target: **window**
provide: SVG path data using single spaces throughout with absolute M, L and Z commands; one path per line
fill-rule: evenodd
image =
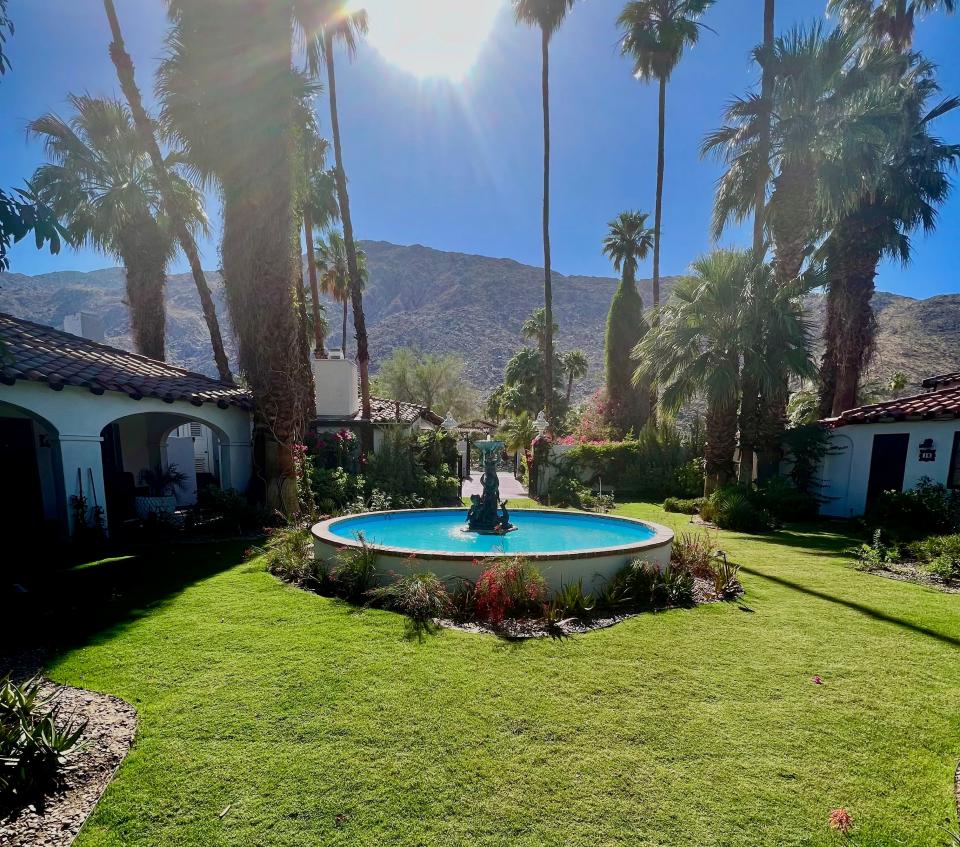
M 954 435 L 953 443 L 950 462 L 947 479 L 947 487 L 954 489 L 960 489 L 960 431 L 956 431 Z

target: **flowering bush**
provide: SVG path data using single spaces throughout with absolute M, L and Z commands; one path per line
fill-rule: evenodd
M 535 566 L 519 557 L 497 561 L 480 575 L 474 587 L 474 606 L 476 617 L 497 625 L 508 617 L 521 617 L 540 614 L 547 597 L 546 582 Z

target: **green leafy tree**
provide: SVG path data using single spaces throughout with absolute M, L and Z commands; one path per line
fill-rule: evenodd
M 544 287 L 545 335 L 541 363 L 543 367 L 542 381 L 546 413 L 549 420 L 554 420 L 553 396 L 554 372 L 552 278 L 549 223 L 550 217 L 550 124 L 549 101 L 549 46 L 552 36 L 561 26 L 568 12 L 574 6 L 574 0 L 512 0 L 515 19 L 518 24 L 523 24 L 540 29 L 541 39 L 541 94 L 543 118 L 543 182 L 542 219 L 544 262 Z
M 394 350 L 382 363 L 372 382 L 372 389 L 377 396 L 416 404 L 442 415 L 450 410 L 457 419 L 465 420 L 475 416 L 477 407 L 476 390 L 464 376 L 465 362 L 456 355 L 424 353 L 409 347 L 401 347 Z
M 521 327 L 521 336 L 527 340 L 534 341 L 541 356 L 545 354 L 547 341 L 546 312 L 544 306 L 533 311 L 530 316 L 526 319 Z M 554 336 L 558 331 L 558 323 L 554 321 L 551 328 L 551 332 Z
M 610 423 L 622 434 L 632 429 L 637 432 L 650 417 L 650 387 L 648 381 L 634 386 L 631 353 L 647 330 L 642 300 L 636 285 L 636 273 L 638 261 L 646 257 L 654 243 L 654 233 L 646 225 L 648 214 L 627 210 L 608 223 L 608 233 L 603 242 L 603 251 L 621 275 L 620 283 L 613 296 L 608 314 L 605 341 L 605 375 Z
M 682 57 L 684 49 L 697 43 L 703 25 L 699 19 L 713 4 L 715 0 L 631 0 L 624 7 L 616 22 L 622 33 L 620 44 L 622 53 L 631 57 L 634 62 L 634 76 L 646 82 L 658 80 L 658 145 L 653 258 L 653 293 L 654 323 L 660 304 L 660 265 L 662 209 L 665 155 L 666 88 L 670 77 Z
M 141 354 L 158 359 L 164 359 L 165 333 L 164 292 L 167 266 L 176 248 L 155 170 L 125 105 L 118 101 L 71 95 L 67 100 L 75 113 L 69 121 L 49 113 L 29 123 L 29 131 L 42 139 L 48 162 L 37 169 L 31 182 L 36 192 L 61 220 L 73 245 L 87 244 L 122 261 L 126 273 L 126 301 L 129 309 L 134 347 Z M 200 194 L 186 179 L 169 173 L 170 190 L 174 192 L 179 212 L 187 216 L 188 226 L 195 230 L 207 226 Z

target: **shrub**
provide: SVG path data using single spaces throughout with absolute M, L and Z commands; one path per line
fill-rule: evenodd
M 359 496 L 363 496 L 365 489 L 365 478 L 359 475 L 349 474 L 342 467 L 326 468 L 313 466 L 309 472 L 309 479 L 315 500 L 323 512 L 331 513 L 343 508 Z
M 654 599 L 657 605 L 666 604 L 678 606 L 690 605 L 693 601 L 694 576 L 686 567 L 670 562 L 654 582 L 653 591 Z
M 202 518 L 208 520 L 227 531 L 243 534 L 260 531 L 268 522 L 268 517 L 261 508 L 249 502 L 245 496 L 234 489 L 222 489 L 216 486 L 209 486 L 197 492 L 197 510 Z
M 19 686 L 7 678 L 0 681 L 0 807 L 12 809 L 35 801 L 54 785 L 66 762 L 66 755 L 79 746 L 86 724 L 62 720 L 55 695 L 43 696 L 40 692 L 41 682 L 35 678 Z
M 664 583 L 664 575 L 656 564 L 637 559 L 626 564 L 608 580 L 599 596 L 599 605 L 607 609 L 628 608 L 646 609 L 669 601 Z M 691 597 L 692 595 L 692 576 L 691 578 Z
M 561 507 L 568 507 L 605 512 L 612 510 L 615 506 L 614 499 L 611 495 L 595 493 L 576 478 L 562 471 L 551 480 L 547 494 L 551 505 Z
M 667 497 L 663 503 L 663 507 L 666 512 L 686 514 L 696 514 L 700 512 L 703 506 L 704 498 L 700 497 L 694 498 L 687 498 Z
M 722 551 L 718 551 L 710 567 L 710 574 L 712 578 L 714 592 L 715 596 L 723 598 L 735 595 L 741 588 L 738 577 L 739 571 L 739 565 L 729 562 L 726 556 Z
M 362 534 L 358 535 L 361 547 L 346 547 L 339 552 L 336 563 L 330 572 L 330 578 L 337 593 L 349 599 L 356 601 L 362 598 L 372 587 L 376 578 L 377 552 L 368 547 Z
M 472 620 L 476 617 L 476 604 L 477 598 L 476 583 L 466 578 L 459 578 L 455 589 L 450 594 L 450 615 L 454 621 L 461 622 Z
M 876 529 L 873 534 L 872 542 L 868 544 L 862 544 L 850 551 L 857 559 L 857 569 L 869 572 L 884 569 L 888 563 L 894 560 L 894 552 L 882 540 L 882 533 L 880 529 Z
M 582 577 L 574 583 L 562 584 L 560 590 L 554 595 L 553 607 L 568 616 L 583 617 L 592 612 L 596 604 L 592 595 L 584 592 Z
M 904 492 L 890 491 L 884 492 L 878 497 L 865 516 L 868 526 L 882 528 L 896 538 L 905 539 L 914 539 L 933 534 L 948 534 L 960 531 L 960 492 L 951 490 L 924 477 L 917 484 L 914 489 Z
M 772 526 L 772 518 L 767 510 L 755 502 L 755 494 L 749 489 L 736 485 L 729 485 L 714 491 L 706 500 L 701 510 L 701 516 L 706 520 L 711 521 L 721 528 L 735 531 L 755 533 L 769 530 Z
M 674 539 L 671 552 L 671 562 L 681 568 L 688 570 L 694 575 L 706 578 L 712 577 L 713 571 L 713 560 L 715 553 L 715 543 L 709 534 L 705 532 L 679 532 Z
M 265 557 L 267 570 L 272 574 L 290 582 L 309 582 L 322 576 L 323 570 L 316 562 L 312 535 L 307 525 L 298 525 L 294 524 L 268 531 L 268 538 L 263 548 L 256 549 Z
M 798 521 L 813 520 L 818 517 L 820 504 L 816 497 L 803 491 L 784 477 L 774 476 L 759 486 L 755 493 L 754 502 L 779 521 Z
M 695 497 L 703 488 L 702 461 L 696 451 L 698 447 L 689 437 L 685 438 L 676 427 L 665 421 L 643 427 L 635 438 L 617 442 L 597 443 L 583 443 L 567 452 L 561 460 L 561 468 L 568 475 L 578 479 L 588 477 L 591 485 L 602 479 L 603 486 L 644 499 L 662 500 L 666 496 Z
M 929 571 L 944 580 L 960 579 L 960 533 L 942 536 L 932 536 L 909 545 L 905 549 L 906 554 L 925 565 Z
M 541 612 L 546 598 L 546 584 L 538 569 L 526 560 L 518 558 L 498 560 L 479 576 L 475 586 L 475 613 L 477 618 L 495 624 L 501 623 L 506 617 L 523 617 L 534 616 Z
M 444 583 L 432 572 L 416 572 L 401 576 L 388 585 L 369 589 L 366 593 L 372 602 L 385 608 L 402 613 L 409 617 L 418 630 L 429 628 L 434 619 L 448 614 L 451 606 L 451 600 Z

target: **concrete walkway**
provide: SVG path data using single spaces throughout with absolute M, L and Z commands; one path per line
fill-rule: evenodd
M 500 500 L 524 498 L 528 496 L 527 491 L 520 480 L 515 479 L 512 473 L 508 471 L 499 471 L 498 476 L 500 495 Z M 474 494 L 482 495 L 481 476 L 481 471 L 473 471 L 472 478 L 463 480 L 463 497 L 469 497 Z

